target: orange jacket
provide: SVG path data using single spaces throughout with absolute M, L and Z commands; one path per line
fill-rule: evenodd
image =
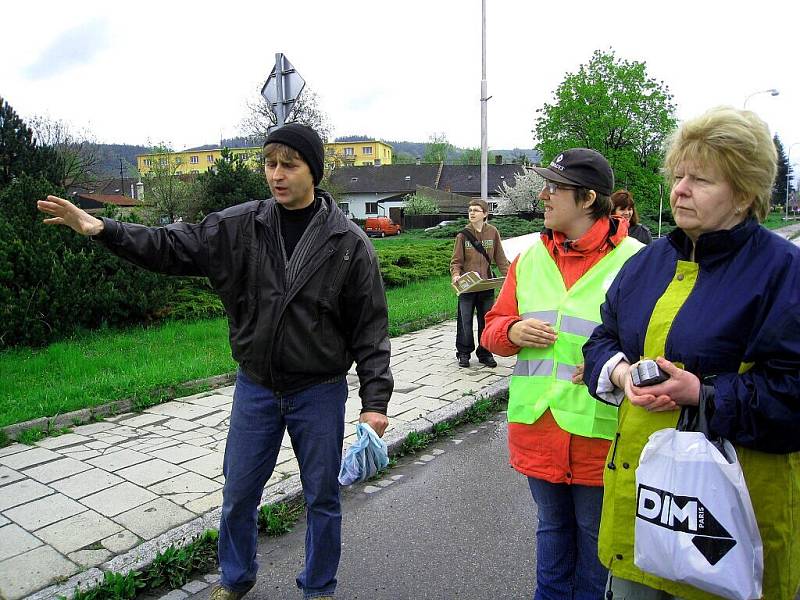
M 602 475 L 610 441 L 573 435 L 559 428 L 550 411 L 546 411 L 534 424 L 509 423 L 510 463 L 521 473 L 553 483 L 570 483 L 594 486 L 602 486 Z M 627 235 L 627 222 L 615 219 L 601 218 L 578 240 L 570 242 L 563 233 L 547 230 L 541 234 L 541 239 L 557 266 L 568 289 Z M 486 325 L 481 338 L 481 345 L 496 354 L 509 357 L 521 350 L 508 339 L 508 331 L 512 325 L 521 319 L 516 300 L 516 272 L 517 258 L 512 264 L 498 298 L 493 307 L 486 316 Z

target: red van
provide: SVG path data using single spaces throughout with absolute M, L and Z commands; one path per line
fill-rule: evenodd
M 368 236 L 383 237 L 390 235 L 398 235 L 401 233 L 401 229 L 400 225 L 396 224 L 388 217 L 367 217 L 365 224 L 365 231 Z

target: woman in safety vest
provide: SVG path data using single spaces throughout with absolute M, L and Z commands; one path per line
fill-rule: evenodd
M 608 574 L 597 558 L 597 537 L 601 510 L 603 465 L 616 427 L 616 408 L 594 400 L 582 384 L 583 360 L 581 348 L 600 321 L 600 306 L 607 290 L 621 266 L 643 246 L 627 236 L 627 222 L 608 218 L 614 181 L 613 172 L 605 157 L 592 150 L 581 148 L 563 151 L 545 168 L 535 168 L 546 182 L 539 196 L 544 206 L 544 231 L 540 239 L 514 260 L 497 301 L 488 315 L 481 345 L 502 356 L 519 355 L 511 380 L 508 413 L 508 440 L 511 465 L 526 477 L 538 510 L 536 599 L 601 598 Z
M 604 474 L 605 490 L 599 545 L 600 560 L 610 570 L 609 589 L 614 598 L 662 600 L 677 597 L 688 600 L 717 598 L 697 588 L 644 573 L 634 565 L 634 533 L 636 517 L 636 470 L 643 446 L 654 431 L 675 427 L 682 406 L 696 406 L 708 417 L 711 435 L 724 437 L 735 446 L 751 498 L 764 548 L 763 599 L 793 600 L 800 584 L 800 248 L 759 225 L 769 212 L 778 156 L 767 125 L 751 112 L 721 106 L 683 124 L 669 141 L 664 168 L 671 182 L 670 204 L 678 229 L 650 245 L 626 264 L 612 285 L 602 308 L 602 324 L 584 347 L 586 383 L 593 394 L 619 409 L 619 422 Z M 643 358 L 654 359 L 670 379 L 647 388 L 632 385 L 631 364 Z

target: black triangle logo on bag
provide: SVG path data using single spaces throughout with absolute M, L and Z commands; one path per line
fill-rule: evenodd
M 709 562 L 713 566 L 731 550 L 736 545 L 736 541 L 731 538 L 715 538 L 699 536 L 694 536 L 691 541 L 694 545 Z
M 670 492 L 639 484 L 637 491 L 637 517 L 660 527 L 678 532 L 693 534 L 692 543 L 711 565 L 715 565 L 738 543 L 699 499 L 694 497 L 674 495 Z

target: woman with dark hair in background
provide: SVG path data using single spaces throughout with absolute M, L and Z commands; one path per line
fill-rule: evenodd
M 611 217 L 615 216 L 623 218 L 629 222 L 628 235 L 646 245 L 652 243 L 652 236 L 648 228 L 639 222 L 639 216 L 634 204 L 633 197 L 629 190 L 621 189 L 613 193 L 611 197 L 612 205 Z

